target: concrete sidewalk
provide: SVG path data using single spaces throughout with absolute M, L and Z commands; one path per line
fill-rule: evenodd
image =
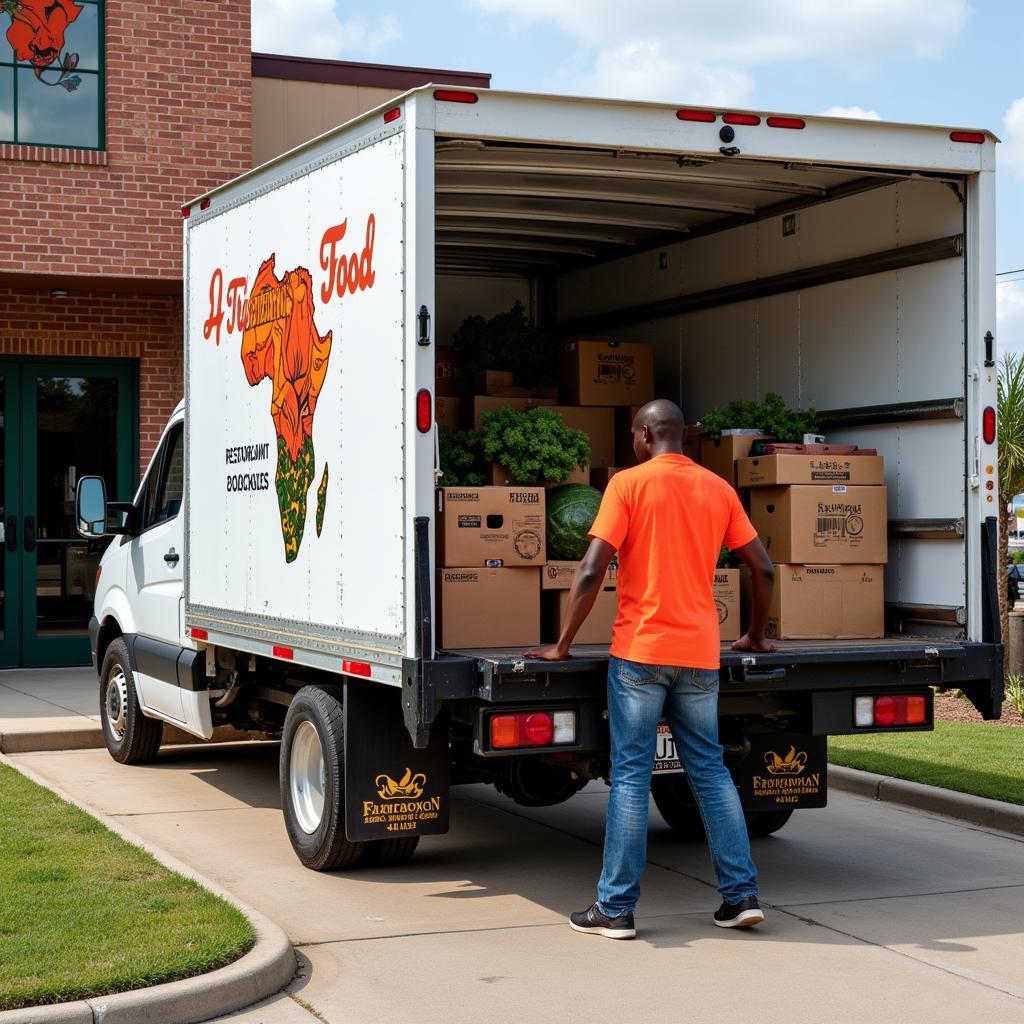
M 7 670 L 0 672 L 0 753 L 20 753 L 34 751 L 95 748 L 104 746 L 99 710 L 98 682 L 92 667 L 24 670 Z

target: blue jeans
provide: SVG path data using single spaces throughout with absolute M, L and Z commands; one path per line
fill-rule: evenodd
M 612 773 L 604 846 L 604 864 L 598 887 L 598 907 L 610 917 L 634 910 L 640 894 L 640 879 L 646 860 L 649 796 L 658 725 L 664 713 L 675 739 L 676 747 L 694 794 L 707 833 L 710 852 L 721 895 L 730 904 L 758 894 L 756 871 L 751 857 L 747 829 L 736 788 L 723 760 L 723 748 L 718 741 L 718 671 L 641 664 L 612 657 L 608 666 L 608 696 Z

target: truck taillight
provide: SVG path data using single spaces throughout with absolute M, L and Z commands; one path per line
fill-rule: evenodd
M 540 747 L 576 743 L 576 712 L 571 710 L 549 712 L 545 711 L 523 711 L 490 715 L 489 728 L 491 749 L 502 749 Z
M 996 437 L 996 427 L 997 421 L 995 408 L 989 406 L 984 409 L 983 414 L 983 439 L 986 444 L 994 444 Z
M 927 723 L 927 698 L 923 695 L 883 695 L 881 696 L 856 696 L 854 708 L 854 725 L 858 728 L 885 728 L 904 726 L 923 725 Z
M 427 433 L 431 430 L 433 417 L 432 416 L 432 404 L 430 391 L 426 389 L 422 389 L 418 391 L 416 399 L 416 411 L 417 429 L 422 433 Z

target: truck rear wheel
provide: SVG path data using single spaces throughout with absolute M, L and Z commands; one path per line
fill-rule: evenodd
M 510 758 L 501 775 L 495 779 L 495 788 L 519 805 L 527 807 L 553 806 L 564 802 L 581 790 L 588 780 L 574 777 L 570 771 L 550 764 L 535 756 Z
M 685 839 L 696 841 L 706 840 L 706 832 L 694 797 L 685 774 L 666 775 L 652 779 L 651 792 L 658 810 L 671 829 Z M 788 822 L 793 813 L 792 809 L 776 810 L 744 810 L 749 838 L 761 838 L 777 832 Z
M 790 819 L 793 813 L 793 809 L 783 809 L 781 810 L 753 811 L 746 811 L 745 814 L 749 836 L 753 838 L 765 837 L 779 831 Z
M 403 865 L 408 863 L 415 853 L 419 840 L 417 836 L 368 841 L 363 844 L 364 850 L 362 865 L 367 866 L 390 867 Z
M 290 704 L 284 723 L 280 755 L 280 793 L 286 828 L 292 846 L 303 865 L 317 871 L 326 871 L 352 868 L 360 861 L 366 844 L 350 842 L 346 837 L 343 811 L 344 783 L 344 745 L 342 703 L 339 690 L 309 686 L 299 691 Z
M 135 765 L 147 763 L 154 759 L 161 744 L 163 728 L 162 721 L 145 717 L 138 697 L 126 642 L 121 636 L 108 645 L 101 669 L 99 697 L 101 721 L 106 745 L 111 756 L 120 763 Z

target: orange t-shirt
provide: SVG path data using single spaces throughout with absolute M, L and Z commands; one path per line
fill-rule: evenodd
M 712 593 L 713 576 L 721 546 L 742 547 L 758 536 L 733 489 L 725 480 L 680 454 L 665 454 L 612 476 L 589 535 L 601 539 L 618 549 L 618 609 L 610 651 L 614 656 L 640 663 L 716 670 L 720 665 L 719 621 Z

